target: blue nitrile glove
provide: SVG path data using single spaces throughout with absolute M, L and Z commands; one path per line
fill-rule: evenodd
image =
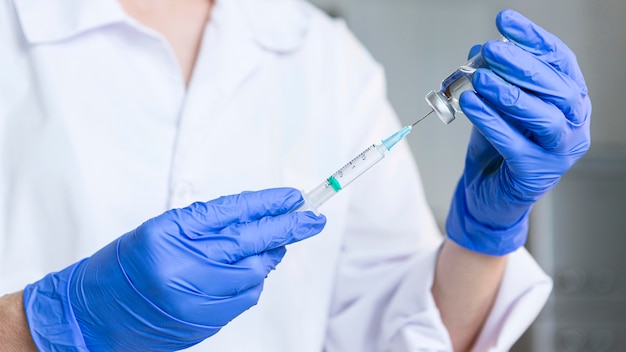
M 32 335 L 39 349 L 44 351 L 171 351 L 191 346 L 216 333 L 223 326 L 257 302 L 267 275 L 281 260 L 286 250 L 284 246 L 319 233 L 325 225 L 325 218 L 309 212 L 286 213 L 302 201 L 301 193 L 295 189 L 282 188 L 222 197 L 206 203 L 199 202 L 182 209 L 170 210 L 122 236 L 90 257 L 26 287 L 24 291 L 25 310 Z
M 496 23 L 500 32 L 514 44 L 501 41 L 489 41 L 481 48 L 487 67 L 476 72 L 472 81 L 476 92 L 468 91 L 463 93 L 460 100 L 461 109 L 474 125 L 467 152 L 465 169 L 455 192 L 446 225 L 449 238 L 466 249 L 489 255 L 505 255 L 524 245 L 528 229 L 528 216 L 531 206 L 558 182 L 560 178 L 589 148 L 591 104 L 584 79 L 573 53 L 562 41 L 516 12 L 507 9 L 498 15 Z

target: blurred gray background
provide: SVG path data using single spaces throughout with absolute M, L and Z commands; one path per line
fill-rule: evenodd
M 441 80 L 464 62 L 471 45 L 499 37 L 494 24 L 495 15 L 504 8 L 512 8 L 522 13 L 558 36 L 576 53 L 589 87 L 593 105 L 592 146 L 590 151 L 535 208 L 532 215 L 530 240 L 527 246 L 541 265 L 555 280 L 555 289 L 546 307 L 537 320 L 515 347 L 513 351 L 626 351 L 626 213 L 619 200 L 626 199 L 626 122 L 621 104 L 626 100 L 619 91 L 626 81 L 626 1 L 622 0 L 483 0 L 473 1 L 459 0 L 437 1 L 415 0 L 310 0 L 332 15 L 344 18 L 355 34 L 386 69 L 389 97 L 401 120 L 407 124 L 428 111 L 423 95 L 430 90 L 438 88 Z M 465 150 L 470 128 L 469 121 L 458 119 L 448 126 L 432 117 L 423 121 L 408 138 L 421 171 L 428 200 L 440 225 L 444 223 L 453 189 L 462 170 Z

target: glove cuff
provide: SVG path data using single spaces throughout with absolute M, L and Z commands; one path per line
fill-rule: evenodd
M 496 256 L 502 256 L 513 252 L 525 244 L 528 233 L 528 220 L 529 208 L 517 222 L 509 227 L 504 229 L 495 229 L 479 222 L 472 217 L 468 211 L 464 188 L 460 182 L 456 189 L 446 223 L 446 231 L 449 238 L 462 247 L 472 251 L 487 255 Z
M 72 265 L 61 271 L 49 274 L 37 282 L 27 285 L 24 290 L 24 307 L 32 339 L 39 350 L 46 351 L 88 352 L 86 345 L 69 300 L 69 286 L 72 275 L 82 261 Z

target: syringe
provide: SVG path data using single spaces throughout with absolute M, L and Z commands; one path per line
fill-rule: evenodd
M 334 173 L 323 182 L 311 191 L 303 194 L 304 202 L 296 211 L 312 211 L 318 215 L 318 208 L 337 193 L 343 189 L 378 162 L 383 159 L 386 153 L 395 145 L 411 132 L 412 128 L 418 123 L 432 113 L 431 111 L 411 125 L 407 125 L 387 138 L 381 141 L 381 143 L 372 145 L 354 158 L 344 166 Z

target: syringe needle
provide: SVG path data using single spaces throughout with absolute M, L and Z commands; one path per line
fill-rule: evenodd
M 432 110 L 425 115 L 412 124 L 411 127 L 413 127 L 417 124 L 423 120 L 431 114 L 433 113 L 433 110 Z

